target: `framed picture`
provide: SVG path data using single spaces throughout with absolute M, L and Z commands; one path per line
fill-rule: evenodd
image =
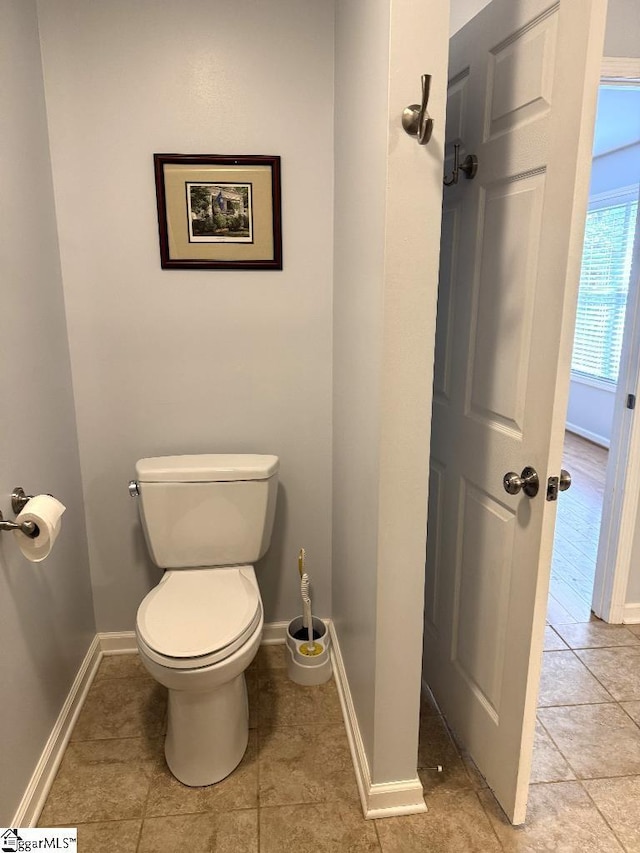
M 205 269 L 282 270 L 281 210 L 280 189 L 280 158 L 276 156 L 237 156 L 154 154 L 161 265 L 164 269 Z

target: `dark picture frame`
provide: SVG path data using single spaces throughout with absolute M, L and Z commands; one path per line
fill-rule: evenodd
M 282 270 L 282 263 L 280 156 L 262 155 L 245 156 L 161 154 L 155 153 L 154 160 L 161 264 L 164 269 Z

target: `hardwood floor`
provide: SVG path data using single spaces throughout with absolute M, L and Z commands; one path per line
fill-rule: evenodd
M 572 474 L 572 487 L 559 498 L 548 609 L 548 621 L 559 624 L 588 621 L 591 615 L 590 608 L 594 580 L 608 451 L 574 434 L 565 432 L 563 466 Z

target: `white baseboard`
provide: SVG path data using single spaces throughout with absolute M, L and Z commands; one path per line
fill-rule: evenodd
M 422 785 L 418 776 L 413 779 L 380 783 L 372 783 L 368 760 L 364 747 L 335 628 L 331 620 L 325 620 L 328 624 L 332 644 L 332 663 L 354 767 L 364 817 L 368 819 L 422 813 L 427 811 Z
M 128 654 L 137 652 L 136 636 L 134 631 L 127 632 L 103 632 L 98 634 L 101 649 L 104 655 Z M 285 642 L 286 632 L 289 621 L 265 623 L 263 627 L 262 645 L 280 644 Z
M 136 636 L 134 631 L 128 631 L 126 632 L 101 632 L 97 634 L 102 652 L 105 655 L 129 654 L 137 652 Z
M 567 422 L 565 425 L 566 430 L 584 438 L 602 447 L 609 449 L 610 445 L 610 439 L 585 429 L 579 426 Z
M 630 603 L 624 605 L 622 620 L 624 624 L 640 624 L 640 603 Z
M 91 643 L 56 721 L 22 799 L 10 825 L 14 827 L 30 827 L 36 825 L 63 756 L 74 726 L 102 658 L 101 644 L 97 634 Z
M 288 621 L 265 623 L 263 627 L 262 645 L 282 644 L 285 642 L 286 630 L 289 623 Z

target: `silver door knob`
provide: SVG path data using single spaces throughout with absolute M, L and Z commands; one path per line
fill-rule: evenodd
M 570 473 L 565 469 L 561 469 L 558 487 L 560 491 L 565 491 L 570 488 L 572 482 L 572 478 Z
M 514 472 L 509 472 L 504 475 L 503 480 L 503 485 L 505 490 L 508 494 L 515 495 L 522 491 L 526 495 L 531 498 L 535 497 L 538 493 L 539 489 L 539 478 L 535 469 L 528 466 L 522 470 L 521 476 Z

